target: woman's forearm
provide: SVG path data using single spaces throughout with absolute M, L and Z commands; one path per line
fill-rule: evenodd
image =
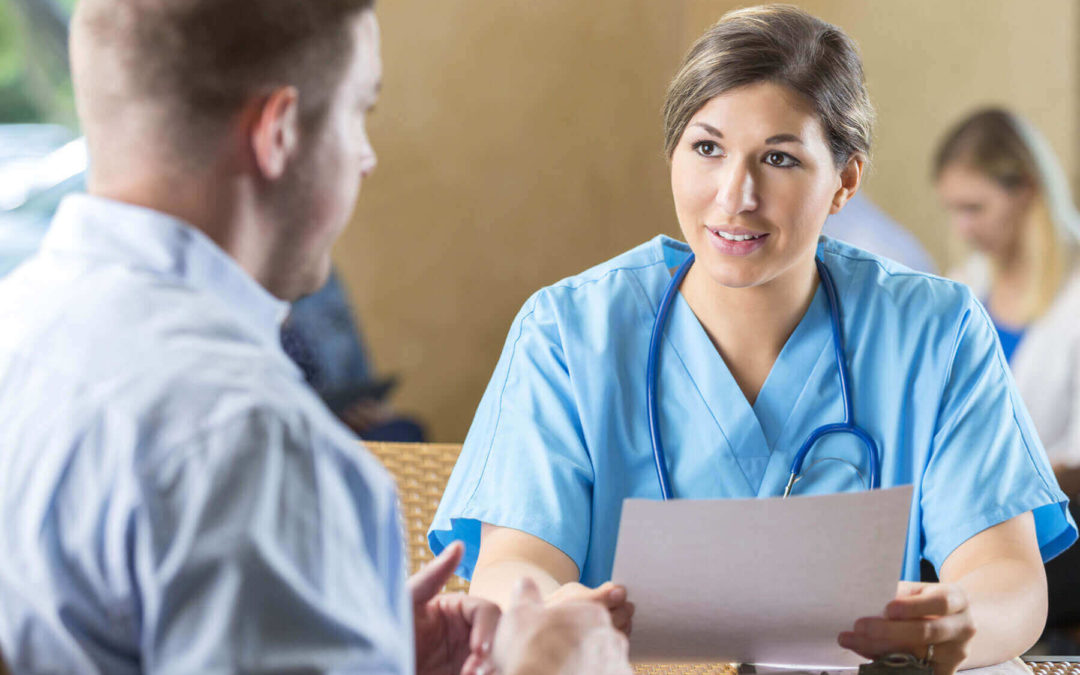
M 629 634 L 634 606 L 627 601 L 626 589 L 609 582 L 590 589 L 579 582 L 579 571 L 575 562 L 563 552 L 549 543 L 521 531 L 484 524 L 482 528 L 481 546 L 470 589 L 471 593 L 498 604 L 505 611 L 511 605 L 515 589 L 524 577 L 533 580 L 546 604 L 581 603 L 598 603 L 609 611 L 611 623 L 620 631 Z
M 967 593 L 976 634 L 970 642 L 968 656 L 960 667 L 967 668 L 986 666 L 1003 662 L 1026 652 L 1038 639 L 1045 624 L 1047 613 L 1047 590 L 1044 568 L 1027 560 L 997 559 L 973 570 L 956 581 Z
M 497 604 L 505 610 L 508 606 L 515 586 L 524 577 L 531 578 L 536 584 L 542 596 L 546 598 L 568 582 L 576 581 L 579 575 L 576 564 L 563 552 L 549 543 L 525 532 L 483 523 L 481 533 L 481 545 L 470 587 L 470 594 L 474 594 Z
M 515 586 L 524 576 L 533 579 L 539 589 L 542 596 L 546 597 L 560 588 L 562 584 L 543 568 L 527 560 L 505 559 L 486 565 L 476 567 L 468 592 L 495 603 L 505 610 L 509 606 Z

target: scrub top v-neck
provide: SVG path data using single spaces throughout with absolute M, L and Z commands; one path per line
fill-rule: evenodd
M 436 553 L 457 538 L 466 541 L 466 556 L 459 573 L 471 578 L 479 546 L 481 522 L 531 533 L 560 549 L 577 564 L 583 584 L 596 585 L 609 579 L 623 500 L 630 497 L 660 498 L 648 430 L 645 375 L 649 341 L 659 303 L 674 268 L 690 254 L 686 244 L 661 236 L 586 272 L 538 291 L 527 301 L 512 326 L 501 357 L 479 407 L 429 533 L 429 543 Z M 818 251 L 836 281 L 856 417 L 880 447 L 882 487 L 915 484 L 902 577 L 917 581 L 923 556 L 938 567 L 960 543 L 987 527 L 1033 510 L 1043 557 L 1055 556 L 1077 537 L 1044 453 L 1008 373 L 992 326 L 981 306 L 962 285 L 913 271 L 839 242 L 822 238 Z M 780 496 L 795 452 L 812 429 L 844 418 L 824 290 L 820 288 L 784 347 L 752 406 L 682 296 L 673 305 L 661 350 L 658 388 L 661 424 L 672 488 L 677 498 L 744 498 Z M 824 438 L 808 456 L 796 495 L 861 490 L 868 479 L 864 449 L 851 437 Z

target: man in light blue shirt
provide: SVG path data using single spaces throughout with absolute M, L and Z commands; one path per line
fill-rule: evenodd
M 310 392 L 275 340 L 287 304 L 272 296 L 201 232 L 161 213 L 92 196 L 72 196 L 62 206 L 39 254 L 0 286 L 0 365 L 0 486 L 0 532 L 5 559 L 0 565 L 0 642 L 18 667 L 59 672 L 201 671 L 213 665 L 300 667 L 310 664 L 308 631 L 335 624 L 341 640 L 321 647 L 342 661 L 366 651 L 390 672 L 411 670 L 410 620 L 391 481 Z
M 604 637 L 610 653 L 626 658 L 603 609 L 589 608 L 572 633 L 546 635 L 560 649 L 537 652 L 537 630 L 495 633 L 499 609 L 475 598 L 435 595 L 460 559 L 460 546 L 408 582 L 392 480 L 311 392 L 277 340 L 289 301 L 318 289 L 330 270 L 329 248 L 349 218 L 361 181 L 376 165 L 363 125 L 377 95 L 381 71 L 377 27 L 370 0 L 80 0 L 71 33 L 77 103 L 92 157 L 88 195 L 66 199 L 39 253 L 0 283 L 0 651 L 16 672 L 139 673 L 250 672 L 483 673 L 494 650 L 507 663 L 566 662 L 588 635 Z M 528 626 L 543 625 L 543 611 L 524 594 Z

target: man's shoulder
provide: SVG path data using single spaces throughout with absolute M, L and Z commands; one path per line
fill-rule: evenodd
M 246 325 L 212 294 L 137 270 L 107 267 L 61 270 L 51 261 L 34 260 L 0 283 L 0 322 L 7 327 L 0 337 L 0 360 L 15 356 L 70 378 L 101 384 L 117 379 L 167 373 L 182 364 L 252 363 L 274 356 L 255 329 Z
M 222 425 L 239 423 L 244 415 L 256 414 L 263 419 L 274 418 L 342 441 L 335 420 L 305 384 L 300 372 L 276 342 L 230 313 L 228 306 L 211 295 L 179 283 L 129 270 L 99 269 L 44 280 L 33 262 L 13 277 L 0 282 L 0 322 L 9 327 L 0 337 L 0 364 L 19 372 L 21 384 L 0 382 L 0 390 L 17 387 L 28 392 L 22 396 L 10 395 L 6 417 L 21 418 L 27 426 L 42 423 L 56 408 L 73 411 L 57 431 L 75 434 L 105 418 L 112 420 L 113 428 L 129 428 L 140 453 L 181 443 L 187 438 Z

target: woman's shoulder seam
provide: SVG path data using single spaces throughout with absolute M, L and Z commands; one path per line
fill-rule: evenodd
M 600 282 L 620 272 L 632 272 L 652 267 L 663 262 L 662 258 L 647 263 L 630 266 L 620 266 L 607 270 L 596 276 L 582 279 L 580 275 L 567 278 L 545 287 L 540 291 L 558 289 L 577 290 L 587 285 Z

